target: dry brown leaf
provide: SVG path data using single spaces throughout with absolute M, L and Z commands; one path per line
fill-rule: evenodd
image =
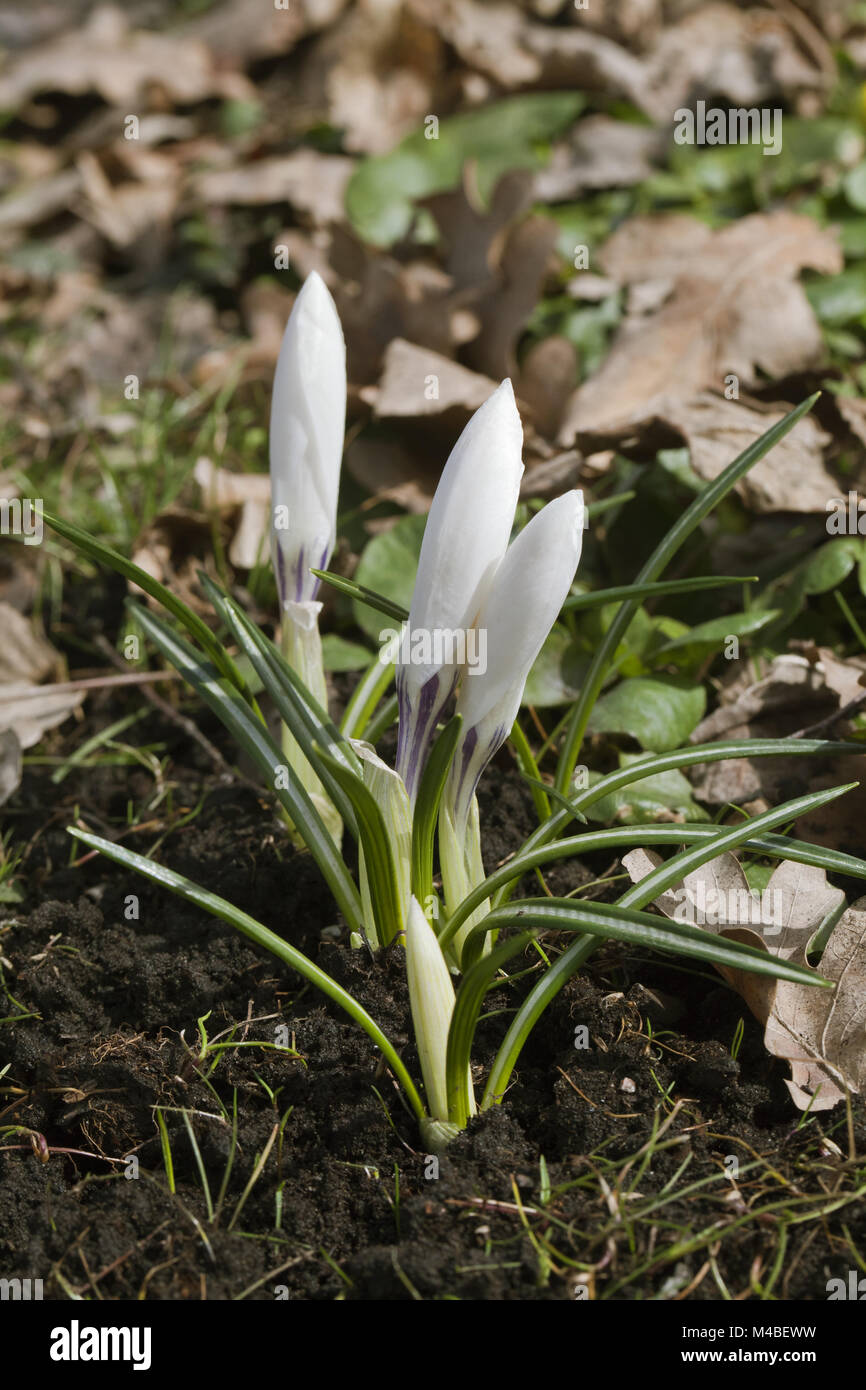
M 57 669 L 59 661 L 57 653 L 44 637 L 36 632 L 29 620 L 8 603 L 0 601 L 0 685 L 7 685 L 11 682 L 38 683 Z
M 180 33 L 205 44 L 220 61 L 220 65 L 233 64 L 242 65 L 258 59 L 273 57 L 291 50 L 302 38 L 320 31 L 332 24 L 348 4 L 348 0 L 292 0 L 284 9 L 269 4 L 266 19 L 263 15 L 261 0 L 228 0 L 187 21 Z
M 371 404 L 377 418 L 414 418 L 440 415 L 455 408 L 464 413 L 466 419 L 496 390 L 497 382 L 491 378 L 468 369 L 438 353 L 398 337 L 393 339 L 386 350 L 382 377 L 377 388 L 365 388 L 361 393 L 362 399 Z
M 25 681 L 13 681 L 0 685 L 0 731 L 13 731 L 22 749 L 27 749 L 39 743 L 46 731 L 62 723 L 82 705 L 85 693 L 79 691 L 70 691 L 64 687 L 57 689 L 50 685 L 35 686 Z
M 860 659 L 842 663 L 823 647 L 814 653 L 814 661 L 792 652 L 775 657 L 765 675 L 755 683 L 748 670 L 739 671 L 719 689 L 719 707 L 699 723 L 689 740 L 697 746 L 710 741 L 758 738 L 784 738 L 831 715 L 863 688 L 858 684 L 866 666 Z M 743 804 L 761 796 L 775 799 L 786 785 L 803 778 L 803 758 L 779 758 L 767 759 L 737 759 L 695 766 L 689 774 L 697 798 L 710 805 Z M 841 776 L 838 764 L 834 759 L 834 779 Z
M 837 986 L 832 993 L 808 986 L 763 978 L 747 972 L 718 967 L 765 1028 L 764 1043 L 770 1053 L 792 1066 L 788 1089 L 798 1109 L 826 1110 L 845 1098 L 846 1089 L 857 1095 L 866 1082 L 866 897 L 845 910 L 834 928 L 822 955 L 818 972 Z M 682 883 L 654 902 L 666 916 L 700 925 L 719 935 L 761 948 L 787 961 L 806 966 L 808 945 L 827 916 L 845 903 L 845 893 L 828 885 L 823 869 L 786 860 L 776 867 L 760 899 L 750 891 L 738 859 L 727 852 L 686 876 Z M 634 882 L 642 880 L 662 859 L 652 852 L 636 849 L 622 858 Z
M 476 370 L 484 372 L 497 379 L 516 375 L 517 364 L 516 349 L 517 342 L 538 302 L 558 237 L 557 224 L 542 216 L 531 216 L 510 228 L 506 236 L 495 282 L 473 300 L 472 309 L 481 322 L 480 331 L 465 348 L 466 361 Z
M 806 51 L 783 13 L 774 15 L 769 8 L 741 9 L 726 3 L 701 4 L 675 24 L 664 28 L 646 63 L 647 97 L 659 119 L 671 118 L 676 109 L 688 104 L 695 93 L 709 92 L 733 106 L 750 108 L 783 96 L 792 102 L 802 95 L 825 91 L 829 76 L 819 57 Z
M 179 195 L 179 177 L 177 167 L 172 160 L 159 159 L 163 175 L 159 182 L 111 184 L 95 156 L 85 151 L 80 154 L 78 161 L 83 202 L 77 210 L 116 247 L 126 248 L 146 234 L 151 238 L 163 237 L 171 221 Z
M 22 772 L 22 752 L 21 745 L 16 734 L 11 728 L 0 733 L 0 805 L 4 805 L 20 784 Z
M 634 0 L 616 6 L 616 21 L 605 22 L 615 7 L 595 6 L 592 14 L 570 11 L 571 27 L 538 23 L 509 4 L 464 0 L 414 0 L 413 9 L 428 18 L 466 64 L 507 89 L 543 86 L 595 91 L 626 98 L 658 123 L 670 122 L 676 109 L 687 104 L 696 91 L 710 91 L 734 105 L 753 106 L 782 95 L 794 100 L 824 91 L 830 78 L 822 52 L 814 53 L 783 17 L 765 9 L 744 11 L 726 3 L 702 4 L 663 29 L 658 28 L 658 6 L 651 0 Z M 608 35 L 632 43 L 639 38 L 648 51 L 638 55 Z
M 225 513 L 238 513 L 228 553 L 229 561 L 238 569 L 250 569 L 267 557 L 270 531 L 270 512 L 271 498 L 270 479 L 267 474 L 238 474 L 216 466 L 207 457 L 200 457 L 195 464 L 194 476 L 201 489 L 205 507 Z
M 674 396 L 657 397 L 642 417 L 634 416 L 626 423 L 606 429 L 578 429 L 574 439 L 586 453 L 615 444 L 630 456 L 653 457 L 658 447 L 674 441 L 667 438 L 672 430 L 689 448 L 691 465 L 700 477 L 711 481 L 785 414 L 790 407 L 762 408 L 703 392 L 686 401 Z M 838 490 L 837 483 L 823 463 L 823 453 L 832 438 L 808 415 L 737 483 L 736 490 L 751 510 L 759 514 L 777 512 L 824 513 L 826 500 Z
M 577 123 L 569 140 L 556 146 L 548 165 L 535 176 L 534 191 L 536 199 L 542 202 L 556 202 L 575 198 L 586 190 L 632 186 L 650 177 L 654 171 L 654 162 L 663 152 L 666 138 L 654 129 L 602 115 L 592 115 Z
M 0 232 L 14 231 L 34 225 L 67 209 L 80 190 L 82 178 L 78 170 L 65 170 L 41 179 L 9 194 L 0 204 Z
M 344 148 L 352 153 L 383 154 L 421 124 L 428 113 L 435 112 L 434 83 L 441 61 L 441 43 L 423 11 L 417 13 L 401 0 L 357 0 L 315 44 L 306 61 L 300 83 L 300 98 L 315 110 L 323 106 L 322 114 L 332 126 L 342 130 Z
M 653 313 L 628 315 L 601 367 L 575 393 L 560 437 L 564 444 L 572 444 L 578 433 L 615 428 L 625 430 L 669 399 L 691 400 L 707 387 L 723 388 L 726 375 L 735 374 L 741 387 L 756 382 L 762 372 L 776 378 L 803 369 L 822 357 L 821 335 L 811 307 L 795 277 L 806 266 L 828 273 L 842 268 L 841 252 L 834 236 L 807 217 L 782 211 L 752 215 L 711 234 L 695 233 L 695 250 L 683 257 L 669 296 Z M 623 256 L 602 257 L 604 270 L 623 275 Z M 647 263 L 658 283 L 659 264 L 650 253 Z M 637 256 L 639 227 L 629 234 Z M 625 272 L 631 278 L 641 278 L 636 267 Z
M 306 213 L 318 224 L 341 220 L 345 215 L 343 200 L 346 185 L 355 166 L 353 159 L 338 155 L 325 155 L 310 149 L 299 149 L 291 154 L 246 163 L 225 169 L 209 170 L 198 175 L 193 182 L 193 192 L 207 205 L 233 204 L 250 205 L 285 202 Z
M 96 92 L 108 103 L 134 110 L 136 101 L 144 97 L 149 87 L 158 86 L 173 100 L 184 106 L 216 95 L 229 96 L 249 95 L 252 89 L 237 76 L 216 68 L 206 46 L 190 37 L 133 30 L 123 12 L 112 4 L 96 8 L 81 27 L 29 50 L 7 62 L 0 76 L 0 109 L 16 111 L 38 93 L 59 91 L 76 96 Z
M 564 337 L 552 335 L 537 343 L 526 353 L 515 383 L 515 390 L 518 397 L 530 407 L 535 428 L 547 439 L 555 439 L 567 402 L 572 392 L 577 374 L 577 353 L 572 343 Z

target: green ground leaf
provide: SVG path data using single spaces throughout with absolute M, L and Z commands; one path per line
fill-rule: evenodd
M 859 321 L 866 312 L 866 266 L 858 265 L 849 268 L 835 275 L 823 277 L 806 286 L 806 294 L 820 322 L 829 326 L 838 326 Z
M 629 734 L 646 749 L 665 753 L 683 745 L 704 714 L 706 703 L 705 687 L 674 676 L 654 675 L 627 679 L 598 699 L 588 722 L 588 731 L 592 733 L 608 732 Z
M 354 577 L 356 582 L 380 594 L 407 609 L 410 605 L 423 535 L 427 517 L 414 515 L 402 518 L 393 527 L 372 539 L 364 550 Z M 355 619 L 359 627 L 376 641 L 385 627 L 400 628 L 397 620 L 388 618 L 356 600 L 353 605 Z
M 346 210 L 359 236 L 373 245 L 388 246 L 406 234 L 411 224 L 414 200 L 458 186 L 466 161 L 476 161 L 478 189 L 485 201 L 501 175 L 514 168 L 538 168 L 547 160 L 542 146 L 570 126 L 585 104 L 582 94 L 565 92 L 545 92 L 517 96 L 440 122 L 437 138 L 428 138 L 424 128 L 414 131 L 391 152 L 364 160 L 351 178 L 346 193 Z
M 365 670 L 369 667 L 372 656 L 370 650 L 359 643 L 349 641 L 336 634 L 329 633 L 322 637 L 323 664 L 326 671 L 339 672 Z
M 542 708 L 570 703 L 577 695 L 583 674 L 588 667 L 589 657 L 581 651 L 567 628 L 557 623 L 550 632 L 529 674 L 525 687 L 522 704 Z
M 840 537 L 824 544 L 811 555 L 804 567 L 800 577 L 802 592 L 807 595 L 825 593 L 839 586 L 854 567 L 864 550 L 863 542 L 857 537 Z
M 615 791 L 597 801 L 586 813 L 589 820 L 603 823 L 632 824 L 654 823 L 663 814 L 673 812 L 698 822 L 708 820 L 708 814 L 693 798 L 691 785 L 685 776 L 675 769 L 658 773 Z M 621 753 L 619 761 L 622 768 L 641 761 L 644 755 Z M 589 774 L 590 785 L 601 779 L 601 774 Z

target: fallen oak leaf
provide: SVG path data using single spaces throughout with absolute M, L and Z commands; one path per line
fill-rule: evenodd
M 849 1093 L 859 1094 L 866 1082 L 866 896 L 845 910 L 832 932 L 820 960 L 820 975 L 837 986 L 832 994 L 782 980 L 771 980 L 726 968 L 718 967 L 764 1028 L 764 1043 L 770 1054 L 790 1063 L 791 1079 L 785 1082 L 798 1109 L 825 1110 L 833 1107 Z M 750 890 L 740 862 L 727 852 L 686 876 L 681 884 L 661 895 L 653 904 L 669 918 L 703 926 L 725 938 L 760 947 L 779 958 L 809 968 L 808 948 L 822 924 L 845 904 L 845 893 L 828 885 L 824 869 L 783 860 L 773 872 L 760 898 Z M 657 854 L 639 848 L 622 857 L 632 880 L 638 882 L 662 862 Z
M 666 238 L 672 219 L 640 219 L 647 250 L 641 250 L 640 227 L 615 234 L 599 256 L 602 271 L 625 283 L 654 285 L 647 314 L 630 309 L 602 366 L 580 386 L 571 401 L 559 442 L 571 445 L 579 432 L 630 428 L 665 400 L 691 400 L 707 387 L 720 387 L 727 375 L 736 375 L 740 388 L 757 383 L 762 373 L 777 378 L 813 365 L 824 353 L 819 325 L 797 276 L 805 267 L 827 273 L 841 268 L 841 253 L 835 236 L 808 217 L 782 210 L 764 214 L 753 214 L 707 235 L 705 228 L 695 229 L 692 252 L 686 249 L 692 233 L 678 221 L 684 251 L 681 263 L 671 283 L 669 251 L 651 249 Z M 616 246 L 619 236 L 627 237 L 630 256 Z

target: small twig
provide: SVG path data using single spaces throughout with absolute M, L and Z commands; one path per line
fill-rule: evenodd
M 92 677 L 59 683 L 31 685 L 16 689 L 11 693 L 0 693 L 0 702 L 17 701 L 24 698 L 72 693 L 89 690 L 108 689 L 129 685 L 146 685 L 152 682 L 180 680 L 179 672 L 142 671 L 140 672 L 125 672 L 121 675 Z
M 861 709 L 866 702 L 866 690 L 864 692 L 819 722 L 796 731 L 788 737 L 800 739 L 806 737 L 813 737 L 831 729 L 838 723 Z
M 154 691 L 144 684 L 141 691 L 161 714 L 182 729 L 187 736 L 198 742 L 211 760 L 223 774 L 234 780 L 239 779 L 259 793 L 263 790 L 241 773 L 234 771 L 222 754 L 206 737 L 192 720 L 183 715 Z M 116 665 L 122 665 L 124 661 L 101 633 L 96 639 L 96 646 Z M 171 673 L 173 679 L 177 673 Z

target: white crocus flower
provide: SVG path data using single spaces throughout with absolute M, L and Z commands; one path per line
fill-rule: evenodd
M 448 1034 L 455 1003 L 455 992 L 450 972 L 433 927 L 414 896 L 410 899 L 405 931 L 407 976 L 414 1029 L 431 1120 L 447 1125 L 449 1118 L 446 1072 Z M 471 1078 L 467 1076 L 469 1110 L 473 1115 L 476 1109 Z
M 510 381 L 506 380 L 471 417 L 447 460 L 431 506 L 423 540 L 409 618 L 409 634 L 425 635 L 432 650 L 432 660 L 398 662 L 397 681 L 400 715 L 397 768 L 405 782 L 413 805 L 436 723 L 457 682 L 461 670 L 457 660 L 436 660 L 437 641 L 440 653 L 446 652 L 456 634 L 468 637 L 508 544 L 522 476 L 522 428 Z
M 287 323 L 275 371 L 270 418 L 270 467 L 273 513 L 272 540 L 274 564 L 281 606 L 315 600 L 320 581 L 310 573 L 310 567 L 325 569 L 335 544 L 336 514 L 346 415 L 346 348 L 336 306 L 320 275 L 313 271 L 300 289 Z
M 320 276 L 313 271 L 300 290 L 287 323 L 275 371 L 270 418 L 270 466 L 272 505 L 271 545 L 281 612 L 281 637 L 284 656 L 319 703 L 328 705 L 318 621 L 322 605 L 316 598 L 320 582 L 310 568 L 326 569 L 335 542 L 337 504 L 346 415 L 346 349 L 339 318 L 331 295 Z M 337 845 L 341 841 L 341 821 L 291 734 L 284 728 L 283 749 L 290 768 L 307 789 Z
M 584 509 L 582 492 L 573 491 L 552 502 L 537 513 L 510 546 L 497 571 L 492 589 L 478 616 L 476 625 L 486 633 L 487 668 L 467 668 L 463 675 L 456 707 L 464 722 L 440 808 L 440 857 L 448 913 L 484 878 L 475 788 L 485 767 L 506 740 L 517 715 L 528 675 L 561 609 L 573 581 L 582 548 Z M 454 939 L 453 953 L 458 960 L 467 934 L 487 913 L 483 905 L 470 917 Z

